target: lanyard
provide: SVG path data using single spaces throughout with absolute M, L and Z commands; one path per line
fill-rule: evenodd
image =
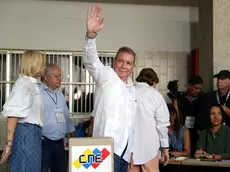
M 56 102 L 54 99 L 47 91 L 48 90 L 45 90 L 46 92 L 55 104 L 56 106 L 57 104 L 57 96 L 55 92 L 54 95 L 55 93 Z
M 219 105 L 221 104 L 220 101 L 219 95 L 217 90 L 216 92 L 216 95 L 217 101 Z M 225 106 L 228 99 L 230 95 L 230 91 L 228 91 L 228 93 L 226 97 L 225 101 L 223 105 Z

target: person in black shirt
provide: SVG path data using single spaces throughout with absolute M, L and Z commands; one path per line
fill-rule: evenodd
M 191 151 L 191 155 L 193 156 L 196 150 L 196 143 L 198 138 L 197 131 L 197 124 L 198 120 L 197 115 L 199 114 L 201 103 L 201 99 L 202 93 L 201 91 L 203 87 L 203 80 L 200 76 L 196 75 L 198 76 L 191 76 L 188 81 L 187 85 L 187 91 L 185 92 L 180 92 L 177 99 L 172 102 L 174 106 L 178 106 L 178 110 L 179 110 L 182 116 L 182 122 L 181 120 L 182 125 L 183 125 L 188 128 L 190 133 Z
M 224 111 L 224 116 L 223 114 L 224 120 L 224 124 L 230 127 L 230 97 L 229 99 L 230 93 L 230 71 L 226 70 L 222 70 L 217 74 L 214 75 L 214 78 L 217 78 L 217 90 L 209 93 L 203 96 L 202 105 L 202 109 L 199 115 L 199 118 L 201 119 L 198 120 L 199 124 L 198 123 L 199 130 L 205 129 L 210 127 L 210 123 L 208 119 L 208 110 L 210 105 L 213 104 L 217 104 L 221 105 Z

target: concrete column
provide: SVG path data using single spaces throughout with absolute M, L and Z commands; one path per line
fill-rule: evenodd
M 199 0 L 199 36 L 200 60 L 200 74 L 203 78 L 205 82 L 204 88 L 206 92 L 216 88 L 216 81 L 211 77 L 216 73 L 217 73 L 221 70 L 225 69 L 230 70 L 230 0 Z
M 230 70 L 230 0 L 213 0 L 213 69 L 214 73 L 218 73 L 221 70 L 225 69 Z
M 198 33 L 199 59 L 199 68 L 200 74 L 204 81 L 204 91 L 207 92 L 212 90 L 213 88 L 213 38 L 213 4 L 212 0 L 199 0 L 199 29 Z

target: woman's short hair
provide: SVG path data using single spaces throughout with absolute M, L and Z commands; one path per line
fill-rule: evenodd
M 39 74 L 45 70 L 46 59 L 45 55 L 37 51 L 31 50 L 30 50 L 23 53 L 21 58 L 20 61 L 20 68 L 19 73 L 22 75 L 31 76 L 35 76 Z
M 145 68 L 143 69 L 142 69 L 140 73 L 139 74 L 139 75 L 136 79 L 137 82 L 144 82 L 151 86 L 153 86 L 154 83 L 159 83 L 159 79 L 155 71 L 151 68 Z

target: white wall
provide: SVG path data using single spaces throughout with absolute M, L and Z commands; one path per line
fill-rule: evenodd
M 136 50 L 167 51 L 168 52 L 189 52 L 192 46 L 196 46 L 194 35 L 193 37 L 192 23 L 196 23 L 198 19 L 198 15 L 197 8 L 181 7 L 154 6 L 132 5 L 109 4 L 101 4 L 103 11 L 103 15 L 105 18 L 105 26 L 103 31 L 98 35 L 98 48 L 101 50 L 116 50 L 121 46 L 128 45 Z M 92 4 L 75 2 L 66 2 L 30 0 L 25 1 L 19 0 L 0 0 L 0 48 L 21 48 L 52 49 L 75 50 L 81 50 L 83 45 L 85 30 L 85 24 L 86 10 Z
M 120 47 L 126 45 L 131 47 L 136 51 L 138 56 L 137 65 L 134 77 L 137 76 L 140 70 L 145 67 L 151 67 L 158 73 L 160 80 L 159 90 L 166 96 L 167 90 L 167 82 L 174 79 L 180 80 L 180 90 L 183 90 L 190 72 L 189 54 L 192 48 L 197 47 L 197 35 L 198 9 L 194 7 L 185 7 L 153 6 L 116 4 L 101 4 L 103 11 L 103 15 L 105 19 L 105 26 L 103 31 L 98 35 L 97 42 L 98 49 L 102 51 L 115 51 Z M 86 10 L 93 4 L 86 3 L 58 1 L 36 0 L 0 0 L 0 48 L 15 49 L 38 49 L 61 50 L 82 50 L 84 42 Z
M 148 51 L 142 52 L 138 51 L 138 57 L 142 57 L 143 58 L 138 58 L 138 64 L 136 67 L 135 75 L 139 75 L 138 74 L 143 68 L 148 67 L 152 68 L 158 75 L 160 81 L 157 87 L 163 95 L 167 102 L 171 102 L 167 95 L 168 90 L 167 89 L 167 85 L 169 81 L 174 80 L 179 80 L 179 90 L 185 90 L 185 84 L 186 86 L 188 76 L 191 74 L 189 71 L 191 69 L 189 66 L 189 62 L 188 53 L 184 52 L 173 52 L 175 53 L 169 52 L 156 52 Z

